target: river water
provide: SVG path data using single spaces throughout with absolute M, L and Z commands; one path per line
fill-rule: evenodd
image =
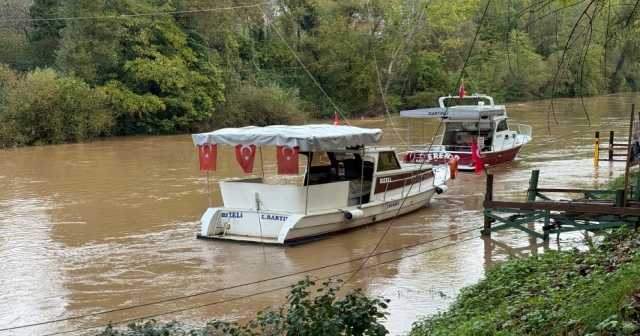
M 377 245 L 376 254 L 349 282 L 342 291 L 362 287 L 366 295 L 391 299 L 386 326 L 394 336 L 407 332 L 418 318 L 447 308 L 460 289 L 482 278 L 487 268 L 512 256 L 522 256 L 579 243 L 581 234 L 566 234 L 545 244 L 518 231 L 508 230 L 481 238 L 478 229 L 482 224 L 481 206 L 484 196 L 485 176 L 463 173 L 449 183 L 450 191 L 433 199 L 430 206 L 391 222 L 387 221 L 311 243 L 288 247 L 196 240 L 200 217 L 209 204 L 206 173 L 198 171 L 198 155 L 189 135 L 170 136 L 122 137 L 88 143 L 0 150 L 0 330 L 0 335 L 44 335 L 67 331 L 74 335 L 100 331 L 86 328 L 151 316 L 162 321 L 173 319 L 195 324 L 215 318 L 246 320 L 265 306 L 282 304 L 287 291 L 277 289 L 301 280 L 306 275 L 347 279 L 363 260 Z M 533 126 L 533 140 L 521 152 L 516 162 L 490 169 L 494 177 L 494 200 L 524 200 L 531 169 L 540 169 L 540 187 L 594 188 L 624 172 L 623 163 L 602 163 L 596 169 L 593 164 L 593 132 L 617 131 L 617 142 L 627 141 L 628 117 L 637 94 L 619 94 L 583 100 L 590 122 L 579 99 L 554 100 L 556 122 L 550 114 L 550 100 L 506 105 L 511 122 Z M 229 146 L 219 148 L 218 171 L 210 174 L 212 205 L 222 204 L 217 181 L 243 175 Z M 407 140 L 407 121 L 394 116 L 392 125 L 388 118 L 352 120 L 352 125 L 381 128 L 385 133 L 381 144 L 398 145 Z M 412 143 L 432 136 L 439 126 L 436 119 L 423 123 L 416 121 L 408 128 Z M 265 172 L 275 172 L 275 151 L 265 147 Z M 34 323 L 31 327 L 5 330 Z

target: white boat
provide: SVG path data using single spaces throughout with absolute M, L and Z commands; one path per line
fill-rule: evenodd
M 223 202 L 222 207 L 209 207 L 201 218 L 202 226 L 197 237 L 282 244 L 295 243 L 320 238 L 336 232 L 384 220 L 418 210 L 428 204 L 433 195 L 447 190 L 446 183 L 451 174 L 449 165 L 432 166 L 427 164 L 400 164 L 394 149 L 390 147 L 367 147 L 381 140 L 382 134 L 381 129 L 370 129 L 348 126 L 318 125 L 280 126 L 230 128 L 193 135 L 194 144 L 201 149 L 211 145 L 231 145 L 247 154 L 251 145 L 260 146 L 278 146 L 283 153 L 291 154 L 297 152 L 299 157 L 306 159 L 306 168 L 300 185 L 273 184 L 265 183 L 264 176 L 223 181 L 219 183 Z
M 439 118 L 443 121 L 444 129 L 442 134 L 434 138 L 431 145 L 423 145 L 416 149 L 407 151 L 402 160 L 407 163 L 444 163 L 452 157 L 457 158 L 459 170 L 476 170 L 472 157 L 472 141 L 478 143 L 482 159 L 485 167 L 498 165 L 514 161 L 522 147 L 532 139 L 531 134 L 532 129 L 529 125 L 515 124 L 508 125 L 505 105 L 495 105 L 492 97 L 482 94 L 474 94 L 469 96 L 463 95 L 462 99 L 475 101 L 476 105 L 469 105 L 445 106 L 445 99 L 454 99 L 459 100 L 460 96 L 447 96 L 439 98 L 439 107 L 413 110 L 401 111 L 400 116 L 406 118 Z M 485 100 L 489 101 L 489 105 L 484 104 Z

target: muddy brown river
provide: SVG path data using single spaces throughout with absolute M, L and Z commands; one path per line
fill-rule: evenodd
M 389 317 L 384 323 L 393 335 L 403 334 L 418 318 L 447 308 L 461 288 L 481 280 L 487 268 L 508 258 L 579 244 L 581 233 L 566 234 L 545 244 L 518 231 L 506 230 L 481 239 L 478 228 L 482 225 L 481 207 L 485 188 L 485 174 L 460 173 L 458 179 L 449 182 L 450 191 L 433 199 L 428 207 L 395 220 L 386 233 L 390 220 L 314 242 L 286 247 L 195 239 L 200 217 L 209 204 L 206 173 L 198 171 L 198 156 L 189 135 L 169 136 L 123 137 L 88 143 L 0 150 L 0 330 L 0 335 L 88 334 L 99 331 L 108 321 L 120 322 L 145 317 L 197 324 L 214 318 L 246 320 L 265 306 L 283 304 L 287 290 L 276 290 L 309 275 L 347 279 L 366 257 L 380 241 L 375 255 L 342 290 L 361 287 L 368 296 L 390 298 Z M 494 195 L 495 200 L 524 200 L 531 169 L 540 169 L 540 187 L 595 188 L 625 171 L 622 163 L 602 163 L 596 169 L 593 164 L 593 132 L 616 130 L 618 143 L 626 140 L 631 103 L 640 101 L 635 93 L 584 99 L 591 127 L 579 99 L 554 100 L 557 123 L 549 115 L 550 100 L 506 105 L 510 122 L 533 126 L 533 141 L 526 145 L 515 162 L 490 169 L 495 178 Z M 219 148 L 218 171 L 210 174 L 212 205 L 222 205 L 217 181 L 244 175 L 235 160 L 232 147 Z M 407 140 L 407 121 L 393 116 L 396 132 L 388 118 L 351 120 L 354 126 L 382 128 L 384 145 L 400 145 Z M 438 127 L 437 118 L 424 123 L 414 121 L 409 130 L 411 143 L 431 137 Z M 265 148 L 265 171 L 275 173 L 275 151 Z

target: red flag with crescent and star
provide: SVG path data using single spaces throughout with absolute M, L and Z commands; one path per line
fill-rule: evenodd
M 459 90 L 459 98 L 461 99 L 465 96 L 464 83 L 464 82 L 465 81 L 461 80 L 461 84 Z
M 480 150 L 475 140 L 476 139 L 472 139 L 472 162 L 474 163 L 475 169 L 475 174 L 478 175 L 485 168 L 483 160 L 480 154 Z
M 278 174 L 299 174 L 298 163 L 298 155 L 299 147 L 277 146 L 277 166 Z
M 338 112 L 334 112 L 334 125 L 340 125 L 339 123 L 339 119 L 337 113 Z
M 200 170 L 203 171 L 216 171 L 217 145 L 198 145 L 199 156 Z
M 235 148 L 236 159 L 242 168 L 245 173 L 252 173 L 255 156 L 255 152 L 256 146 L 254 145 L 236 145 Z

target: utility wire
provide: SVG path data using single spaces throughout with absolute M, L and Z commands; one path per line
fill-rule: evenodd
M 392 226 L 399 214 L 405 202 L 409 195 L 414 184 L 412 183 L 409 187 L 406 195 L 403 199 L 396 213 L 387 227 L 383 235 L 378 242 L 374 248 L 357 270 L 340 286 L 346 285 L 362 268 L 368 261 L 375 251 L 379 246 Z M 472 43 L 460 74 L 460 76 L 457 84 L 461 83 L 465 69 L 472 52 L 475 43 L 480 31 L 483 22 L 488 10 L 491 0 L 487 0 L 487 4 L 485 8 L 484 12 L 479 24 Z M 449 104 L 448 104 L 445 111 L 444 115 L 441 119 L 435 134 L 439 133 L 439 130 L 443 123 L 444 119 L 448 112 Z M 422 160 L 418 172 L 421 170 L 426 160 Z M 432 142 L 428 147 L 427 152 L 431 150 Z M 435 180 L 435 172 L 434 174 L 434 182 Z
M 280 33 L 278 29 L 274 26 L 271 20 L 267 19 L 268 24 L 271 26 L 292 54 L 304 69 L 313 81 L 318 87 L 334 108 L 337 112 L 346 122 L 350 127 L 351 125 L 340 109 L 337 107 L 322 87 L 317 81 L 294 51 Z M 257 6 L 260 10 L 265 18 L 268 18 L 267 14 L 264 12 L 260 6 Z
M 209 291 L 201 292 L 147 303 L 120 308 L 108 310 L 92 313 L 36 323 L 0 329 L 0 332 L 19 329 L 36 326 L 78 319 L 106 314 L 159 304 L 190 298 L 248 286 L 297 275 L 303 274 L 328 268 L 350 263 L 354 261 L 365 259 L 365 257 L 361 257 L 324 266 L 270 278 L 222 288 Z M 422 245 L 441 240 L 480 229 L 481 227 L 475 227 L 470 229 L 458 232 L 450 235 L 432 239 L 427 241 L 416 243 L 385 251 L 373 255 L 378 256 L 406 249 Z
M 112 324 L 117 324 L 141 320 L 159 316 L 178 313 L 186 311 L 215 305 L 252 297 L 285 289 L 291 288 L 291 285 L 281 287 L 246 295 L 205 304 L 183 308 L 156 314 L 150 315 L 143 317 L 133 318 L 120 321 Z M 427 250 L 408 255 L 382 262 L 364 267 L 360 267 L 357 271 L 364 269 L 368 269 L 393 262 L 423 254 L 440 249 L 472 240 L 481 237 L 479 236 L 473 236 L 473 237 L 462 240 Z M 46 336 L 52 336 L 104 327 L 104 325 L 95 326 L 59 332 L 43 335 Z M 317 279 L 321 280 L 343 275 L 348 274 L 355 271 L 347 271 L 320 278 Z

